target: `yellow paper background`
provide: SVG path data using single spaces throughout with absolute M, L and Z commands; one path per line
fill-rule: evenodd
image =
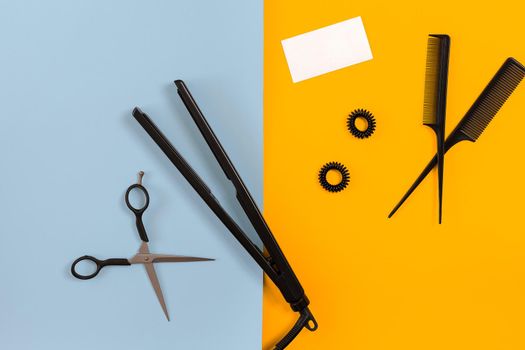
M 447 116 L 447 134 L 455 126 L 506 58 L 511 55 L 525 64 L 525 3 L 521 1 L 491 2 L 328 1 L 266 0 L 265 5 L 264 139 L 265 149 L 265 214 L 283 249 L 303 284 L 320 327 L 316 333 L 302 332 L 289 349 L 404 349 L 525 349 L 525 258 L 523 160 L 525 121 L 525 82 L 518 88 L 476 143 L 460 143 L 448 153 L 445 161 L 444 224 L 437 225 L 437 176 L 433 172 L 391 220 L 386 216 L 436 150 L 434 133 L 422 124 L 423 92 L 427 37 L 428 33 L 447 33 L 452 37 Z M 291 80 L 280 40 L 357 16 L 362 16 L 374 56 L 373 60 L 295 84 Z M 269 348 L 297 319 L 275 288 L 266 280 L 264 303 L 264 348 Z M 350 169 L 351 181 L 346 191 L 336 194 L 325 192 L 317 182 L 318 169 L 327 161 L 340 161 Z M 348 113 L 357 108 L 367 108 L 376 116 L 377 130 L 371 138 L 358 141 L 347 132 L 345 124 Z

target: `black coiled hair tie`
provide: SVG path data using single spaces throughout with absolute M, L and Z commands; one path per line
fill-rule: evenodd
M 376 125 L 375 119 L 372 113 L 367 110 L 363 109 L 355 109 L 349 116 L 347 120 L 347 127 L 350 132 L 356 137 L 360 139 L 368 138 L 374 133 Z M 366 120 L 367 124 L 367 128 L 364 130 L 360 130 L 356 125 L 356 120 L 360 118 Z
M 338 162 L 329 162 L 323 166 L 319 172 L 318 178 L 320 183 L 323 188 L 330 192 L 336 193 L 341 191 L 346 188 L 350 180 L 350 175 L 348 169 L 342 164 Z M 341 177 L 341 181 L 337 184 L 333 184 L 329 183 L 327 179 L 327 175 L 330 170 L 334 170 L 340 173 Z

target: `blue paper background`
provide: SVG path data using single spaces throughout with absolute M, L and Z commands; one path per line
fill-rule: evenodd
M 0 198 L 1 227 L 0 232 L 0 349 L 37 349 L 258 349 L 261 343 L 262 273 L 135 121 L 130 112 L 136 104 L 146 111 L 214 190 L 217 197 L 239 217 L 230 187 L 179 99 L 172 81 L 179 78 L 185 80 L 259 204 L 262 197 L 262 1 L 227 0 L 157 1 L 0 1 Z M 69 274 L 69 266 L 76 257 L 89 253 L 100 258 L 133 256 L 139 245 L 133 217 L 124 204 L 124 193 L 141 169 L 146 172 L 144 183 L 150 192 L 151 204 L 144 217 L 152 252 L 214 257 L 217 261 L 210 263 L 170 264 L 155 265 L 173 321 L 167 323 L 142 266 L 106 268 L 95 280 L 78 281 Z

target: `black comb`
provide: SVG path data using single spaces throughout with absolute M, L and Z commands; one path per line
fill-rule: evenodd
M 508 58 L 501 67 L 456 127 L 447 138 L 444 144 L 444 149 L 445 153 L 456 144 L 462 141 L 468 141 L 475 142 L 483 132 L 487 126 L 497 113 L 525 76 L 525 67 L 514 58 Z M 401 206 L 428 174 L 437 165 L 437 155 L 435 155 L 407 192 L 390 213 L 388 217 L 392 217 Z
M 428 39 L 425 84 L 423 120 L 423 124 L 431 128 L 436 133 L 437 149 L 438 185 L 439 213 L 438 216 L 441 224 L 442 212 L 443 182 L 444 164 L 444 138 L 445 128 L 446 106 L 450 44 L 450 36 L 440 34 L 438 35 L 430 35 Z

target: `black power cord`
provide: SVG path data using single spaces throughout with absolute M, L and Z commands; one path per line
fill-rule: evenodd
M 285 336 L 282 340 L 278 342 L 273 350 L 282 350 L 286 348 L 300 332 L 304 328 L 309 329 L 307 330 L 313 331 L 317 330 L 318 324 L 310 311 L 307 307 L 301 311 L 299 318 L 293 327 Z

